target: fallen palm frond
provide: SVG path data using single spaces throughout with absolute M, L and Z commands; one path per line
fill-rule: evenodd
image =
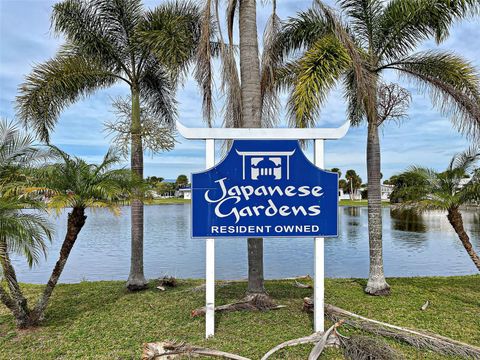
M 287 307 L 283 305 L 277 305 L 268 295 L 262 294 L 253 294 L 247 296 L 241 301 L 229 304 L 219 306 L 215 307 L 215 312 L 222 312 L 245 311 L 260 311 L 275 310 Z M 206 311 L 206 307 L 202 307 L 197 309 L 192 310 L 191 315 L 192 317 L 196 317 L 205 315 Z
M 178 286 L 178 282 L 176 278 L 174 277 L 164 276 L 163 278 L 159 279 L 159 286 L 166 287 L 176 287 Z
M 446 355 L 453 355 L 468 358 L 480 359 L 480 348 L 445 337 L 440 335 L 398 326 L 367 318 L 329 304 L 325 304 L 325 313 L 331 320 L 336 321 L 344 318 L 345 324 L 353 327 L 373 334 L 391 338 L 408 344 L 414 347 L 422 349 L 428 349 Z M 309 298 L 304 298 L 303 310 L 312 312 L 314 307 L 313 301 Z
M 453 355 L 468 358 L 480 359 L 480 348 L 439 335 L 397 326 L 367 318 L 347 311 L 332 305 L 325 305 L 325 312 L 332 320 L 348 318 L 345 323 L 349 325 L 374 334 L 392 338 L 398 341 L 404 342 L 417 348 L 426 348 L 439 353 L 447 355 Z
M 314 333 L 310 335 L 305 337 L 289 340 L 280 344 L 276 346 L 270 350 L 263 356 L 261 360 L 265 360 L 275 353 L 284 348 L 299 345 L 319 342 L 322 337 L 322 333 Z
M 332 326 L 326 331 L 323 334 L 320 339 L 315 345 L 311 351 L 309 355 L 308 360 L 316 360 L 318 359 L 325 348 L 327 344 L 330 334 L 334 333 L 336 328 L 341 325 L 344 321 L 339 321 L 341 322 L 336 323 Z
M 344 356 L 348 359 L 355 360 L 370 360 L 374 359 L 391 360 L 398 360 L 403 359 L 403 356 L 384 342 L 369 336 L 354 335 L 347 338 L 339 337 Z
M 308 284 L 305 284 L 300 282 L 295 279 L 294 286 L 300 288 L 313 288 L 312 285 Z
M 191 357 L 202 356 L 217 357 L 235 360 L 250 360 L 250 359 L 242 356 L 217 350 L 199 347 L 183 343 L 170 342 L 166 341 L 167 342 L 145 343 L 143 349 L 142 360 L 168 360 L 178 358 L 185 356 Z

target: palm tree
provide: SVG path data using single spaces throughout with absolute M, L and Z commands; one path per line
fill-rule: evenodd
M 354 195 L 356 194 L 362 183 L 362 180 L 355 170 L 350 169 L 346 171 L 345 177 L 347 181 L 347 185 L 349 192 L 350 196 L 350 200 L 354 200 Z
M 53 231 L 48 221 L 41 213 L 45 208 L 44 204 L 25 195 L 28 188 L 25 170 L 44 158 L 44 153 L 33 145 L 33 138 L 19 131 L 16 125 L 3 120 L 0 124 L 0 280 L 4 277 L 8 291 L 0 281 L 0 301 L 13 313 L 19 327 L 26 327 L 28 315 L 27 301 L 18 284 L 16 274 L 10 260 L 10 255 L 14 253 L 24 256 L 27 260 L 29 266 L 33 266 L 46 251 L 46 242 L 51 240 Z M 28 207 L 29 211 L 25 211 Z
M 116 170 L 111 168 L 119 162 L 120 158 L 110 150 L 99 165 L 89 164 L 83 160 L 75 157 L 71 157 L 59 149 L 52 146 L 50 155 L 61 158 L 60 162 L 32 170 L 29 174 L 29 181 L 36 194 L 41 194 L 47 198 L 48 208 L 55 209 L 57 213 L 66 208 L 72 209 L 68 214 L 67 231 L 59 253 L 59 257 L 53 269 L 49 279 L 41 295 L 33 309 L 29 308 L 27 302 L 20 289 L 15 276 L 10 279 L 11 286 L 10 291 L 13 298 L 18 298 L 22 300 L 15 309 L 11 309 L 17 321 L 18 326 L 23 328 L 37 325 L 42 320 L 50 298 L 68 259 L 69 255 L 86 220 L 85 212 L 87 208 L 105 208 L 117 215 L 119 211 L 118 205 L 128 196 L 132 181 L 131 171 L 122 169 Z M 43 253 L 44 247 L 40 237 L 31 234 L 30 242 L 37 245 Z M 3 267 L 14 274 L 13 267 L 8 263 Z M 24 206 L 29 204 L 24 201 L 16 206 Z M 29 216 L 39 217 L 34 214 Z
M 404 202 L 401 206 L 406 207 L 410 207 L 421 212 L 431 210 L 440 210 L 447 211 L 447 218 L 458 236 L 463 246 L 478 270 L 480 271 L 480 257 L 475 251 L 464 228 L 460 207 L 470 203 L 480 202 L 480 168 L 474 168 L 475 164 L 480 160 L 480 146 L 476 145 L 464 152 L 456 154 L 452 159 L 447 169 L 443 172 L 437 172 L 431 169 L 420 167 L 413 167 L 399 176 L 412 177 L 423 179 L 422 186 L 414 186 L 414 189 L 404 188 L 410 194 L 415 194 L 415 199 Z
M 369 278 L 365 291 L 369 294 L 379 295 L 388 294 L 390 288 L 385 279 L 383 267 L 380 171 L 381 167 L 378 127 L 386 120 L 378 100 L 382 95 L 382 75 L 389 71 L 397 72 L 402 78 L 417 86 L 421 92 L 429 92 L 433 102 L 444 113 L 450 115 L 456 128 L 473 138 L 480 138 L 480 105 L 479 79 L 477 71 L 468 61 L 450 52 L 430 51 L 414 53 L 415 48 L 424 40 L 434 38 L 439 42 L 447 37 L 449 28 L 455 21 L 480 11 L 480 3 L 476 0 L 449 1 L 443 0 L 394 0 L 387 2 L 376 0 L 357 1 L 345 0 L 336 1 L 342 12 L 341 17 L 319 0 L 315 0 L 313 7 L 288 20 L 277 40 L 275 47 L 276 56 L 285 61 L 284 66 L 277 70 L 278 86 L 291 89 L 288 104 L 292 126 L 305 127 L 315 126 L 321 106 L 325 101 L 330 90 L 339 83 L 343 85 L 349 122 L 356 125 L 366 121 L 368 130 L 367 147 L 368 207 L 370 262 Z M 289 61 L 291 55 L 297 56 Z
M 176 84 L 194 54 L 195 45 L 198 33 L 198 8 L 190 2 L 173 2 L 163 4 L 151 11 L 145 11 L 140 0 L 91 0 L 65 0 L 53 6 L 52 25 L 55 32 L 67 40 L 54 58 L 36 66 L 20 87 L 20 94 L 17 99 L 19 117 L 35 129 L 43 140 L 48 140 L 62 110 L 70 104 L 100 89 L 109 87 L 118 82 L 126 84 L 130 90 L 131 104 L 130 143 L 131 167 L 136 176 L 143 177 L 143 159 L 142 126 L 140 114 L 140 102 L 144 102 L 163 123 L 172 123 L 176 115 L 174 95 Z M 143 266 L 143 203 L 139 196 L 131 203 L 131 248 L 131 267 L 127 287 L 130 291 L 146 288 Z
M 224 119 L 223 123 L 225 127 L 246 127 L 250 128 L 269 127 L 276 121 L 275 116 L 278 109 L 278 100 L 273 80 L 274 59 L 271 55 L 271 49 L 274 39 L 280 28 L 280 20 L 276 13 L 276 1 L 272 0 L 272 13 L 264 32 L 264 51 L 260 61 L 256 15 L 257 1 L 253 0 L 229 1 L 227 8 L 227 17 L 228 43 L 224 42 L 219 12 L 219 0 L 205 0 L 203 10 L 200 40 L 197 52 L 197 63 L 195 75 L 203 94 L 203 101 L 204 117 L 210 126 L 213 114 L 212 93 L 212 81 L 213 77 L 212 56 L 218 54 L 221 59 L 221 68 L 222 90 L 225 94 Z M 263 238 L 248 238 L 248 285 L 247 294 L 266 294 L 264 286 L 263 255 Z M 237 48 L 233 43 L 233 37 L 235 20 L 238 13 L 240 78 L 238 74 L 237 63 L 235 57 Z
M 59 257 L 53 269 L 48 282 L 40 298 L 30 315 L 30 324 L 37 324 L 42 318 L 49 300 L 67 261 L 70 253 L 87 218 L 85 212 L 87 208 L 106 208 L 116 215 L 119 213 L 119 205 L 127 198 L 133 183 L 140 188 L 137 180 L 132 181 L 131 171 L 123 169 L 111 169 L 122 159 L 114 151 L 109 150 L 99 165 L 86 163 L 83 159 L 70 156 L 58 148 L 51 146 L 52 153 L 62 160 L 55 164 L 37 170 L 35 182 L 43 188 L 48 189 L 45 194 L 48 198 L 48 207 L 59 212 L 66 208 L 72 209 L 68 214 L 67 229 L 65 237 L 61 247 Z

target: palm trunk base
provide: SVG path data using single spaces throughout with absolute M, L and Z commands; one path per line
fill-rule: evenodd
M 372 295 L 375 296 L 389 296 L 391 293 L 391 289 L 387 282 L 385 281 L 372 281 L 368 280 L 367 285 L 364 290 L 366 294 Z
M 130 291 L 140 291 L 144 290 L 148 288 L 148 283 L 144 277 L 140 275 L 141 276 L 135 275 L 130 275 L 127 281 L 126 288 Z
M 40 325 L 40 323 L 43 319 L 44 318 L 40 319 L 35 316 L 32 315 L 34 314 L 28 314 L 30 315 L 24 318 L 15 318 L 17 330 L 18 329 L 28 329 L 36 327 Z

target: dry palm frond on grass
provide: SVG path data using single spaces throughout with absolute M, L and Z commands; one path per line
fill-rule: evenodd
M 176 287 L 178 286 L 178 282 L 176 278 L 175 277 L 167 276 L 162 277 L 164 278 L 159 279 L 159 286 L 168 287 L 172 287 L 170 288 Z
M 235 360 L 250 360 L 250 359 L 234 354 L 212 349 L 210 349 L 194 346 L 188 344 L 165 341 L 166 342 L 148 343 L 144 344 L 142 360 L 171 360 L 180 358 L 184 356 L 193 357 L 203 356 L 218 357 Z
M 346 325 L 377 335 L 394 339 L 420 349 L 428 349 L 444 355 L 452 355 L 467 358 L 480 359 L 480 348 L 445 337 L 440 335 L 402 327 L 382 322 L 364 317 L 329 304 L 325 304 L 325 314 L 333 321 L 345 320 Z M 309 312 L 313 311 L 314 305 L 312 299 L 306 297 L 304 300 L 303 310 Z
M 277 305 L 268 295 L 262 294 L 251 294 L 253 295 L 248 295 L 241 301 L 229 304 L 219 306 L 215 307 L 215 312 L 222 312 L 245 311 L 260 311 L 275 310 L 287 307 L 283 305 Z M 191 315 L 192 317 L 196 317 L 205 315 L 206 310 L 205 306 L 197 309 L 192 310 Z
M 343 353 L 346 359 L 357 360 L 402 360 L 404 357 L 384 342 L 369 336 L 354 335 L 347 338 L 339 337 Z

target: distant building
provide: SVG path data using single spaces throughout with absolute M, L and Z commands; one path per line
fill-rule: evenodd
M 382 184 L 381 187 L 381 199 L 384 200 L 389 200 L 394 188 L 394 185 L 390 185 Z
M 183 188 L 178 190 L 176 196 L 180 197 L 184 197 L 182 198 L 185 199 L 191 200 L 191 188 Z
M 472 179 L 470 178 L 464 178 L 460 180 L 459 184 L 458 188 L 459 186 L 459 189 L 461 189 Z
M 344 189 L 339 188 L 339 200 L 350 200 L 351 198 L 349 193 L 346 193 L 342 190 Z M 362 199 L 361 194 L 359 190 L 355 190 L 352 198 L 354 199 L 352 200 L 360 200 Z

